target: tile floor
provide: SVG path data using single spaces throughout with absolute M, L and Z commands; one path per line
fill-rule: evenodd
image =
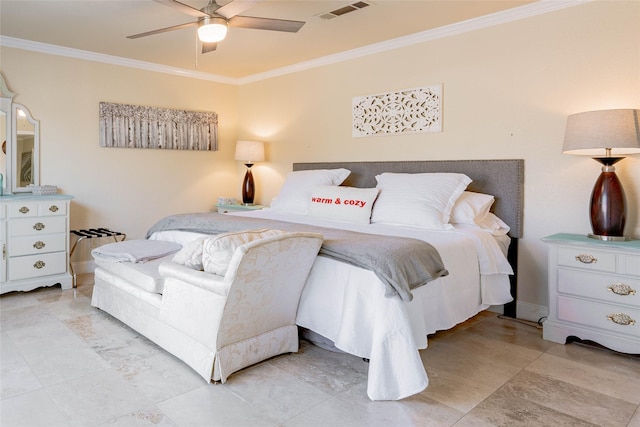
M 366 396 L 367 364 L 357 357 L 326 351 L 302 341 L 300 353 L 280 356 L 235 374 L 224 384 L 207 384 L 182 363 L 118 321 L 90 306 L 91 275 L 75 290 L 61 291 L 59 287 L 0 296 L 0 423 L 1 427 L 114 426 L 251 426 L 561 426 L 640 426 L 640 359 L 578 344 L 560 345 L 542 340 L 540 329 L 511 320 L 502 320 L 493 313 L 483 313 L 451 330 L 434 335 L 422 355 L 431 385 L 422 393 L 397 402 L 371 402 Z

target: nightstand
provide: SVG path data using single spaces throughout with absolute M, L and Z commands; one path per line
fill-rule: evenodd
M 260 205 L 243 205 L 239 204 L 229 205 L 218 204 L 216 205 L 218 212 L 223 213 L 246 211 L 260 210 L 264 207 Z
M 552 341 L 564 344 L 569 336 L 596 342 L 610 349 L 626 353 L 640 354 L 640 240 L 622 242 L 600 241 L 582 235 L 568 234 L 556 234 L 543 239 L 549 246 L 549 316 L 543 324 L 543 338 Z

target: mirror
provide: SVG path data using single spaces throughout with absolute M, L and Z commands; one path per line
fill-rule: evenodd
M 4 111 L 0 111 L 0 138 L 1 142 L 0 159 L 0 173 L 3 178 L 0 183 L 0 195 L 7 191 L 6 188 L 7 165 L 7 115 Z
M 29 184 L 39 185 L 39 122 L 32 117 L 30 112 L 24 105 L 13 103 L 14 93 L 8 89 L 3 78 L 0 73 L 0 138 L 2 142 L 2 148 L 0 152 L 0 172 L 3 176 L 2 183 L 2 194 L 8 194 L 24 192 L 30 192 Z
M 14 109 L 12 113 L 15 125 L 15 143 L 12 155 L 12 166 L 13 172 L 12 179 L 14 192 L 29 191 L 27 186 L 38 182 L 38 171 L 37 154 L 39 127 L 38 121 L 34 120 L 27 109 L 23 106 L 19 104 L 13 104 Z

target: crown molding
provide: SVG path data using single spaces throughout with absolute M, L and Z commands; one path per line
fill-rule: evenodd
M 596 0 L 540 0 L 540 1 L 523 6 L 441 27 L 405 36 L 331 55 L 238 79 L 238 84 L 244 84 L 336 63 L 430 41 L 444 38 L 498 25 L 515 21 L 591 2 Z
M 233 78 L 142 61 L 81 50 L 4 36 L 0 36 L 0 46 L 8 47 L 73 58 L 174 75 L 228 84 L 241 85 L 319 67 L 409 46 L 425 42 L 448 37 L 515 21 L 591 2 L 595 0 L 541 0 L 530 4 L 453 24 L 397 38 L 300 63 L 241 78 Z
M 237 79 L 208 73 L 195 71 L 148 62 L 76 49 L 4 36 L 0 36 L 0 46 L 4 46 L 19 49 L 66 57 L 132 68 L 198 79 L 230 84 L 239 84 Z

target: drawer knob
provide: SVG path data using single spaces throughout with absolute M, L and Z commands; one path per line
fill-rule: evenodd
M 58 211 L 60 209 L 55 205 L 51 205 L 53 206 L 50 206 L 49 210 L 54 213 Z
M 580 254 L 575 257 L 576 260 L 582 263 L 587 264 L 597 263 L 597 258 L 589 254 Z
M 39 222 L 33 226 L 33 230 L 34 229 L 39 231 L 44 229 L 45 227 L 45 225 L 43 223 Z
M 614 313 L 607 316 L 607 319 L 612 321 L 617 324 L 626 326 L 629 325 L 633 325 L 637 322 L 628 315 L 623 313 Z
M 36 249 L 43 249 L 46 245 L 45 243 L 41 241 L 38 241 L 32 246 Z
M 25 214 L 29 212 L 30 211 L 28 207 L 24 206 L 19 209 L 19 211 L 20 213 Z
M 34 263 L 33 267 L 37 269 L 41 269 L 45 267 L 46 263 L 40 260 L 39 260 L 35 263 Z
M 616 283 L 614 283 L 608 286 L 607 289 L 612 292 L 618 295 L 626 296 L 629 295 L 635 295 L 636 291 L 628 285 L 620 282 Z

